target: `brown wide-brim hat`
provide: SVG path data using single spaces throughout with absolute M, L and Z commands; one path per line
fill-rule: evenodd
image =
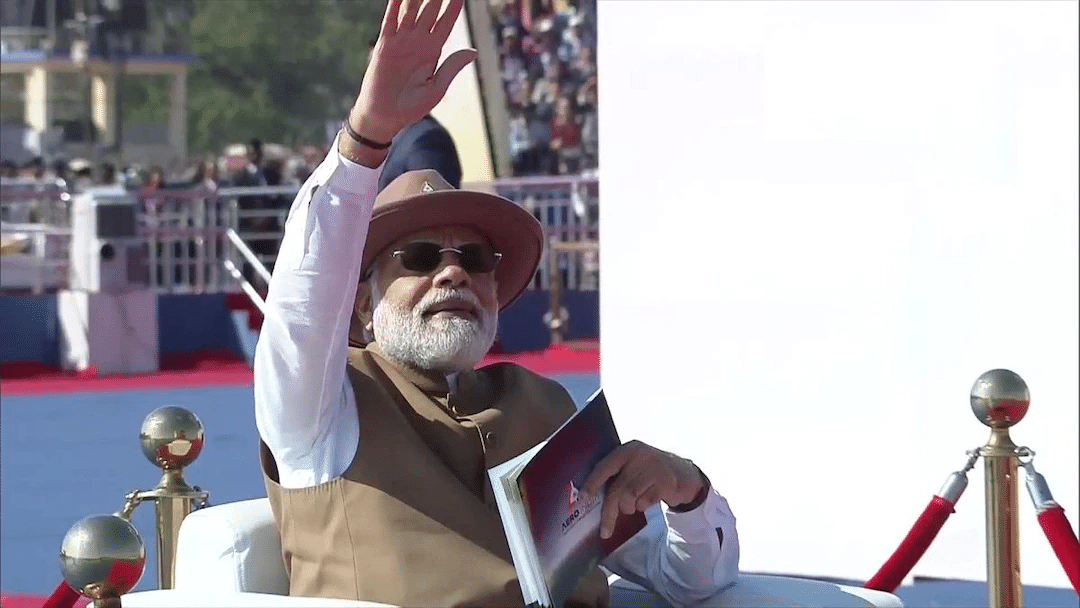
M 406 172 L 392 181 L 376 196 L 361 265 L 361 276 L 365 278 L 377 257 L 392 245 L 411 234 L 424 230 L 450 226 L 466 226 L 477 230 L 502 257 L 495 270 L 499 306 L 502 310 L 517 299 L 533 280 L 543 252 L 544 232 L 538 220 L 528 211 L 506 198 L 482 192 L 455 189 L 435 170 L 425 169 Z

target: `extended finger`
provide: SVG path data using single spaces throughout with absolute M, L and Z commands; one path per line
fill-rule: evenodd
M 620 472 L 624 466 L 632 457 L 632 451 L 623 446 L 618 448 L 598 463 L 587 479 L 582 489 L 589 495 L 596 496 L 606 483 L 610 479 Z
M 625 486 L 621 486 L 614 491 L 608 491 L 613 501 L 617 503 L 619 514 L 630 514 L 634 512 L 636 496 L 630 488 Z
M 620 513 L 620 498 L 618 492 L 608 492 L 605 496 L 601 513 L 601 530 L 600 528 L 601 537 L 605 539 L 610 537 L 614 528 L 615 523 Z
M 381 36 L 387 36 L 392 35 L 397 32 L 398 26 L 398 20 L 401 8 L 401 0 L 389 0 L 386 10 L 384 14 L 381 29 Z
M 639 497 L 654 486 L 654 480 L 648 475 L 644 473 L 640 473 L 632 477 L 630 481 L 622 485 L 619 491 L 619 508 L 621 513 L 626 514 L 633 514 L 638 510 L 637 505 Z M 624 474 L 628 472 L 624 468 Z
M 417 20 L 416 27 L 419 31 L 426 32 L 430 32 L 438 16 L 442 4 L 442 0 L 427 0 L 420 12 L 419 16 Z
M 442 15 L 431 30 L 440 44 L 443 44 L 448 38 L 450 33 L 460 14 L 464 4 L 464 0 L 450 0 L 445 9 Z
M 604 506 L 606 510 L 602 512 L 601 523 L 601 536 L 606 539 L 612 532 L 620 514 L 633 514 L 636 510 L 636 503 L 638 492 L 647 490 L 650 484 L 648 475 L 632 462 L 622 468 L 618 475 L 610 482 L 606 492 Z
M 438 69 L 433 77 L 440 96 L 444 95 L 450 84 L 460 71 L 477 57 L 477 51 L 474 49 L 463 49 L 450 54 Z
M 404 12 L 401 16 L 399 24 L 399 30 L 411 30 L 415 28 L 416 24 L 416 19 L 421 0 L 405 0 L 405 7 Z

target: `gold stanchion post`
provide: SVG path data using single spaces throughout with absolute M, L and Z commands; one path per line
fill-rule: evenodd
M 140 434 L 143 453 L 150 461 L 162 469 L 163 475 L 158 485 L 153 490 L 136 493 L 133 498 L 137 502 L 153 500 L 155 504 L 159 589 L 169 589 L 174 588 L 175 560 L 178 534 L 184 518 L 196 508 L 206 503 L 209 493 L 188 485 L 182 476 L 182 469 L 196 459 L 201 451 L 204 441 L 204 429 L 202 423 L 194 414 L 183 408 L 172 406 L 164 406 L 150 413 L 143 422 Z
M 95 608 L 121 608 L 120 597 L 136 586 L 144 571 L 145 561 L 145 549 L 138 531 L 125 519 L 116 514 L 90 516 L 79 521 L 70 529 L 63 540 L 60 556 L 61 571 L 66 582 L 78 593 L 93 600 Z
M 127 495 L 125 504 L 120 513 L 87 517 L 74 524 L 63 540 L 60 557 L 61 570 L 68 585 L 80 594 L 93 600 L 95 608 L 121 608 L 120 597 L 135 587 L 144 572 L 145 550 L 141 537 L 130 521 L 137 505 L 147 501 L 155 501 L 158 560 L 158 581 L 160 590 L 174 588 L 175 558 L 178 534 L 183 519 L 195 509 L 207 505 L 208 493 L 185 483 L 181 470 L 198 457 L 204 442 L 204 431 L 201 421 L 192 413 L 180 407 L 166 406 L 153 411 L 144 420 L 140 434 L 143 452 L 149 460 L 163 470 L 163 475 L 157 487 L 149 491 L 133 491 Z
M 985 462 L 987 553 L 989 608 L 1022 608 L 1023 602 L 1019 555 L 1018 484 L 1018 447 L 1010 437 L 1009 428 L 1021 420 L 1029 410 L 1030 396 L 1028 387 L 1020 376 L 1008 370 L 998 369 L 986 372 L 977 379 L 971 390 L 970 401 L 973 412 L 980 421 L 991 428 L 990 440 L 979 451 Z

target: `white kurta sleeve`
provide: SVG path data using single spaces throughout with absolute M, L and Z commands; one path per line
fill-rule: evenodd
M 698 603 L 712 596 L 735 581 L 738 575 L 739 543 L 734 517 L 726 500 L 712 488 L 707 498 L 697 509 L 684 513 L 675 513 L 658 504 L 646 512 L 647 526 L 609 556 L 602 565 L 619 576 L 651 589 L 675 607 Z
M 290 210 L 266 300 L 265 317 L 254 357 L 254 398 L 257 429 L 278 463 L 280 482 L 287 487 L 307 487 L 341 475 L 340 460 L 349 463 L 359 437 L 358 420 L 346 376 L 348 336 L 364 247 L 381 169 L 370 169 L 339 156 L 336 140 L 329 155 L 301 187 Z

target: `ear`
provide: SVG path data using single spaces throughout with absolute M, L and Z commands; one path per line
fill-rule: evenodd
M 373 301 L 369 281 L 360 281 L 356 291 L 353 314 L 349 331 L 349 340 L 361 344 L 371 343 L 373 334 L 371 330 L 373 322 Z

